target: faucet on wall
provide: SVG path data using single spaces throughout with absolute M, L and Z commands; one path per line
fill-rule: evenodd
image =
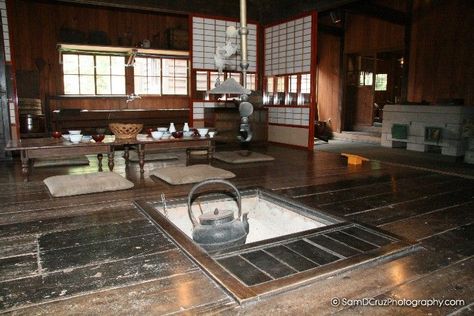
M 141 99 L 141 96 L 140 96 L 136 94 L 132 93 L 129 95 L 127 95 L 126 103 L 128 104 L 128 103 L 133 101 L 137 99 Z

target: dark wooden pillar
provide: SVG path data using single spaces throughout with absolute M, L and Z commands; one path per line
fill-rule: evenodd
M 7 143 L 10 138 L 10 124 L 7 93 L 6 78 L 6 69 L 4 52 L 4 48 L 3 33 L 2 27 L 0 24 L 0 160 L 6 159 L 10 157 L 10 155 L 6 153 L 4 149 Z
M 403 68 L 401 88 L 400 92 L 401 94 L 401 102 L 402 104 L 407 102 L 408 90 L 409 70 L 410 52 L 411 40 L 412 22 L 413 0 L 407 0 L 407 10 L 405 23 L 404 38 Z

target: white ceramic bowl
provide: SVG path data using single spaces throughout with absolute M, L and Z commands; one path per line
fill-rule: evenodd
M 73 135 L 76 134 L 81 134 L 81 130 L 69 130 L 69 132 L 68 130 L 69 134 Z
M 194 132 L 192 131 L 184 131 L 183 134 L 184 137 L 189 137 L 193 136 Z
M 152 134 L 152 138 L 157 140 L 161 139 L 164 134 L 164 132 L 160 131 L 152 131 L 151 136 Z
M 209 131 L 208 134 L 210 138 L 213 138 L 215 136 L 216 132 L 214 131 Z
M 85 136 L 87 135 L 83 135 L 82 140 L 82 141 L 86 142 L 90 142 L 92 138 L 93 137 L 89 135 Z
M 71 142 L 76 144 L 80 142 L 82 139 L 83 135 L 81 134 L 71 134 L 70 136 L 70 140 Z
M 64 139 L 69 141 L 70 139 L 70 135 L 68 134 L 63 134 L 62 136 Z
M 209 129 L 207 128 L 197 128 L 199 135 L 202 137 L 206 136 L 207 132 L 208 134 Z
M 164 133 L 168 131 L 168 128 L 166 127 L 159 127 L 158 126 L 157 131 L 162 132 Z

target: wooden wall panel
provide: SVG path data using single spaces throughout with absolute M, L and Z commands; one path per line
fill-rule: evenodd
M 465 104 L 474 105 L 474 69 L 473 65 L 474 47 L 474 1 L 468 0 L 449 0 L 431 1 L 417 0 L 414 5 L 409 70 L 408 93 L 408 100 L 414 102 L 426 101 L 436 104 L 438 99 L 444 99 L 463 98 Z
M 396 10 L 403 12 L 406 12 L 407 6 L 407 0 L 374 0 L 373 2 L 378 5 L 383 6 Z
M 50 110 L 63 109 L 77 109 L 79 108 L 91 110 L 135 109 L 146 109 L 150 110 L 159 108 L 176 109 L 188 108 L 188 97 L 178 96 L 163 96 L 158 98 L 146 97 L 127 103 L 125 98 L 113 97 L 114 98 L 98 97 L 84 97 L 80 98 L 72 97 L 66 97 L 52 98 L 47 100 L 47 104 Z M 160 106 L 157 106 L 156 99 L 160 99 Z
M 345 53 L 355 53 L 379 51 L 401 50 L 404 46 L 404 27 L 378 19 L 360 15 L 347 14 L 346 19 L 345 48 Z
M 132 33 L 132 44 L 148 38 L 153 41 L 154 47 L 161 48 L 166 48 L 165 32 L 169 28 L 179 28 L 188 29 L 188 16 L 170 15 L 118 9 L 40 1 L 17 0 L 8 2 L 12 9 L 10 19 L 11 24 L 15 67 L 18 73 L 35 72 L 39 73 L 39 93 L 38 97 L 45 101 L 48 97 L 63 94 L 61 69 L 58 52 L 55 45 L 60 41 L 59 37 L 61 28 L 68 28 L 78 30 L 86 34 L 96 31 L 106 32 L 110 40 L 111 45 L 118 45 L 120 36 L 127 32 Z M 132 107 L 141 106 L 147 108 L 188 107 L 188 98 L 178 97 L 144 97 L 143 99 L 127 104 Z M 69 107 L 79 107 L 92 103 L 96 104 L 101 103 L 106 108 L 118 106 L 123 109 L 125 103 L 125 99 L 110 98 L 109 100 L 91 101 L 87 98 L 77 98 L 68 100 Z M 27 91 L 37 91 L 30 87 L 22 87 Z
M 348 14 L 346 17 L 346 27 L 344 49 L 345 54 L 359 54 L 363 56 L 374 56 L 378 52 L 398 51 L 403 49 L 404 45 L 404 26 L 362 15 Z M 360 87 L 355 89 L 351 89 L 346 85 L 344 105 L 345 112 L 344 125 L 344 129 L 350 129 L 356 126 L 361 126 L 372 125 L 374 93 L 371 87 Z M 395 8 L 399 9 L 400 5 L 398 1 L 391 1 L 391 5 Z
M 340 69 L 340 52 L 341 38 L 320 32 L 318 35 L 318 73 L 317 88 L 318 96 L 317 100 L 318 120 L 327 122 L 333 131 L 339 132 L 341 127 L 341 116 L 339 107 L 340 101 L 340 82 L 341 78 Z
M 72 112 L 63 111 L 58 113 L 54 112 L 51 116 L 51 129 L 61 131 L 64 133 L 72 129 L 74 130 L 79 129 L 85 134 L 95 134 L 97 128 L 108 128 L 108 124 L 113 123 L 140 123 L 144 125 L 143 134 L 147 128 L 168 127 L 170 122 L 174 122 L 177 129 L 181 130 L 185 122 L 187 122 L 189 113 L 188 109 L 183 110 L 153 110 L 131 111 L 102 111 Z

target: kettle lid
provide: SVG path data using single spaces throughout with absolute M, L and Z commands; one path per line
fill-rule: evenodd
M 234 212 L 230 210 L 219 210 L 216 208 L 213 212 L 209 212 L 205 213 L 200 216 L 199 215 L 199 220 L 202 225 L 212 225 L 219 224 L 232 221 L 234 218 Z

